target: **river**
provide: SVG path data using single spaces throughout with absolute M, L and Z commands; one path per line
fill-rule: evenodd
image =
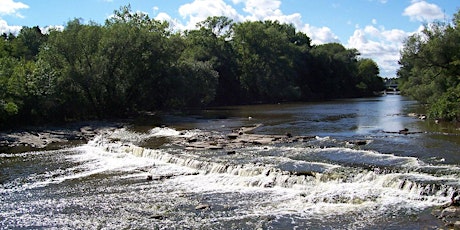
M 448 202 L 453 191 L 460 188 L 460 131 L 451 124 L 435 124 L 431 121 L 425 121 L 406 115 L 420 110 L 418 104 L 397 94 L 373 98 L 338 100 L 328 102 L 224 107 L 195 112 L 187 115 L 160 115 L 131 124 L 77 146 L 65 146 L 57 150 L 14 153 L 0 153 L 0 229 L 436 229 L 444 224 L 430 213 L 433 208 Z M 246 145 L 231 149 L 201 150 L 186 148 L 173 144 L 172 140 L 182 137 L 190 139 L 196 136 L 223 136 L 240 127 L 261 124 L 253 133 L 270 135 L 274 134 L 312 137 L 304 141 L 272 144 Z M 398 132 L 406 127 L 410 133 L 406 135 Z M 356 139 L 366 144 L 354 145 Z

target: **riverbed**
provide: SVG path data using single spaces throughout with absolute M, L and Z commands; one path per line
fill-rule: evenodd
M 251 229 L 436 229 L 446 224 L 431 214 L 434 208 L 449 202 L 451 194 L 460 188 L 460 130 L 451 124 L 439 124 L 407 115 L 421 112 L 419 104 L 399 95 L 388 95 L 374 98 L 337 100 L 326 102 L 222 107 L 182 114 L 156 115 L 97 134 L 87 142 L 46 151 L 6 152 L 0 154 L 0 229 Z M 225 138 L 240 127 L 254 127 L 251 134 L 309 138 L 269 143 L 253 143 L 215 148 L 191 148 L 177 143 L 192 143 L 199 139 Z

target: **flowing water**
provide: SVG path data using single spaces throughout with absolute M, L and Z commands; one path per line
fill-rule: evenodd
M 266 105 L 231 107 L 202 111 L 186 116 L 174 115 L 163 115 L 98 136 L 87 144 L 74 147 L 64 147 L 60 150 L 0 154 L 0 229 L 316 229 L 435 229 L 443 224 L 430 213 L 433 208 L 448 202 L 453 191 L 460 188 L 460 131 L 450 124 L 444 125 L 407 116 L 418 109 L 417 104 L 398 95 L 391 95 L 368 99 L 343 100 L 319 103 Z M 289 134 L 313 137 L 301 142 L 241 146 L 235 149 L 195 150 L 176 145 L 172 140 L 200 136 L 225 136 L 235 128 L 262 123 L 253 133 L 260 134 Z M 397 132 L 405 128 L 414 133 L 406 135 Z M 365 141 L 366 145 L 349 144 L 356 140 Z

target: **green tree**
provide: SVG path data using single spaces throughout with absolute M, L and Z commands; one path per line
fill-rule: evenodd
M 205 21 L 198 23 L 198 29 L 186 32 L 185 37 L 186 47 L 183 52 L 181 59 L 188 63 L 193 62 L 203 62 L 218 74 L 218 81 L 214 91 L 215 98 L 211 102 L 218 105 L 227 104 L 235 104 L 240 102 L 240 88 L 237 71 L 238 67 L 235 58 L 236 54 L 231 42 L 233 31 L 233 21 L 223 16 L 221 17 L 208 17 Z
M 460 118 L 460 104 L 458 100 L 458 86 L 460 83 L 460 46 L 458 41 L 460 41 L 459 12 L 455 16 L 452 24 L 447 24 L 439 22 L 427 25 L 421 33 L 415 34 L 408 38 L 405 42 L 404 47 L 401 53 L 400 66 L 398 73 L 401 91 L 406 94 L 421 102 L 432 105 L 429 109 L 428 113 L 430 117 L 453 120 Z
M 282 24 L 278 22 L 267 21 L 263 22 L 246 22 L 240 23 L 234 26 L 234 32 L 233 43 L 238 54 L 237 58 L 240 75 L 240 82 L 245 98 L 253 102 L 258 101 L 274 102 L 286 100 L 296 100 L 300 99 L 300 90 L 297 86 L 297 73 L 295 67 L 295 58 L 301 55 L 301 49 L 297 46 L 308 46 L 308 44 L 297 43 L 300 38 L 292 25 Z
M 357 83 L 355 78 L 358 74 L 357 58 L 359 54 L 356 49 L 346 49 L 343 45 L 336 43 L 330 43 L 316 46 L 312 50 L 313 60 L 310 64 L 312 69 L 312 75 L 315 79 L 309 83 L 314 87 L 313 92 L 322 99 L 327 98 L 332 98 L 351 97 L 356 96 L 355 88 Z
M 23 58 L 27 60 L 31 60 L 35 58 L 38 54 L 41 46 L 45 43 L 47 39 L 47 35 L 43 34 L 38 26 L 33 27 L 23 27 L 20 31 L 17 37 L 11 42 L 12 50 L 12 56 L 19 58 Z
M 379 68 L 376 62 L 371 59 L 364 58 L 366 59 L 358 59 L 358 72 L 356 81 L 358 82 L 356 85 L 357 90 L 361 92 L 359 96 L 367 96 L 372 95 L 376 92 L 382 91 L 384 88 L 384 84 L 383 80 L 379 75 Z

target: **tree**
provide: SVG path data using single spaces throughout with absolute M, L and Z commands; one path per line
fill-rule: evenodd
M 330 43 L 316 46 L 312 50 L 313 60 L 311 64 L 312 74 L 315 78 L 310 83 L 314 88 L 313 92 L 322 99 L 328 98 L 347 97 L 353 97 L 356 93 L 356 77 L 358 73 L 357 58 L 359 54 L 356 49 L 347 49 L 340 44 L 336 43 Z
M 234 22 L 226 17 L 209 17 L 204 21 L 197 24 L 198 30 L 187 31 L 184 38 L 186 45 L 182 55 L 181 59 L 188 63 L 193 62 L 204 62 L 218 74 L 218 80 L 215 86 L 215 97 L 210 103 L 220 105 L 240 103 L 240 88 L 237 70 L 238 68 L 235 58 L 236 54 L 231 42 L 233 31 Z
M 35 58 L 38 54 L 41 46 L 45 43 L 47 39 L 47 35 L 43 34 L 38 26 L 33 27 L 23 27 L 20 31 L 18 35 L 12 42 L 12 56 L 19 58 L 23 58 L 27 60 L 31 60 Z
M 358 72 L 356 81 L 357 81 L 356 87 L 360 92 L 360 96 L 368 96 L 380 91 L 384 90 L 384 84 L 383 80 L 379 75 L 379 68 L 376 62 L 371 59 L 366 58 L 358 60 Z
M 300 99 L 300 90 L 297 86 L 296 58 L 302 54 L 302 47 L 307 50 L 308 41 L 297 33 L 292 25 L 282 24 L 278 22 L 268 21 L 262 22 L 246 22 L 240 23 L 234 26 L 234 32 L 233 43 L 238 54 L 237 58 L 240 75 L 240 82 L 244 95 L 246 99 L 253 102 L 257 101 L 274 102 L 289 100 L 296 100 Z
M 0 126 L 7 123 L 28 124 L 53 121 L 123 117 L 147 111 L 196 107 L 200 108 L 212 105 L 231 105 L 244 103 L 271 102 L 319 99 L 367 95 L 379 86 L 378 68 L 372 60 L 358 59 L 358 51 L 346 48 L 339 44 L 328 44 L 312 47 L 311 40 L 306 34 L 296 31 L 295 26 L 274 21 L 242 22 L 236 23 L 226 17 L 210 17 L 197 24 L 197 29 L 174 33 L 166 22 L 158 21 L 141 12 L 132 12 L 130 5 L 119 8 L 102 26 L 93 22 L 84 23 L 79 19 L 70 20 L 62 31 L 54 30 L 47 35 L 41 33 L 38 27 L 24 27 L 18 35 L 3 34 L 0 39 Z M 449 50 L 455 48 L 456 34 L 452 33 L 440 42 L 450 42 Z M 453 77 L 437 82 L 436 87 L 446 87 Z M 458 68 L 444 68 L 443 72 L 453 75 L 457 74 Z M 444 100 L 450 101 L 459 91 L 453 90 Z M 432 49 L 429 54 L 443 52 L 447 50 Z M 443 64 L 445 60 L 438 58 L 434 63 Z M 450 103 L 438 109 L 451 108 Z M 414 66 L 415 61 L 403 60 Z M 409 74 L 413 69 L 404 68 Z
M 422 32 L 411 36 L 405 41 L 404 47 L 401 53 L 400 66 L 398 73 L 400 80 L 400 88 L 403 93 L 409 95 L 415 99 L 428 104 L 433 105 L 429 108 L 428 115 L 433 118 L 447 119 L 451 120 L 460 118 L 460 104 L 458 99 L 460 79 L 460 46 L 458 42 L 460 39 L 460 27 L 458 26 L 460 10 L 455 16 L 452 24 L 448 24 L 437 22 L 426 26 Z

